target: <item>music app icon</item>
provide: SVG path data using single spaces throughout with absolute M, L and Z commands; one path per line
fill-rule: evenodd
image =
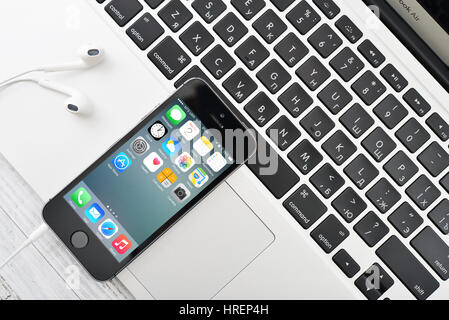
M 131 247 L 132 246 L 131 242 L 126 236 L 122 234 L 112 242 L 112 245 L 118 253 L 122 255 L 128 251 Z

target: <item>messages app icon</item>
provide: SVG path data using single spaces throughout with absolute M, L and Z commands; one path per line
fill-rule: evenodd
M 178 125 L 180 123 L 186 118 L 186 114 L 181 108 L 179 105 L 176 105 L 171 108 L 171 109 L 167 111 L 166 116 L 170 122 L 174 125 Z
M 88 193 L 86 189 L 81 187 L 82 188 L 77 189 L 71 196 L 72 201 L 80 208 L 87 204 L 91 199 L 91 197 L 89 193 Z

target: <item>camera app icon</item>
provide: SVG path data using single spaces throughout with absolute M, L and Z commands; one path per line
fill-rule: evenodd
M 173 189 L 172 194 L 175 200 L 179 203 L 181 203 L 188 199 L 191 194 L 190 193 L 190 192 L 184 184 L 179 184 Z

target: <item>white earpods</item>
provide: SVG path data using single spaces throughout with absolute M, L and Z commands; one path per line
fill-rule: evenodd
M 35 81 L 37 84 L 44 88 L 61 93 L 68 96 L 64 103 L 64 106 L 67 111 L 76 114 L 84 115 L 88 115 L 91 111 L 90 105 L 89 101 L 86 96 L 81 93 L 77 90 L 51 81 L 47 79 L 42 79 Z
M 44 88 L 61 93 L 68 96 L 65 102 L 65 109 L 72 113 L 85 115 L 90 113 L 91 110 L 89 101 L 85 95 L 74 89 L 51 81 L 45 78 L 38 78 L 34 77 L 30 78 L 19 78 L 30 73 L 37 72 L 59 72 L 73 70 L 79 70 L 91 68 L 101 63 L 104 58 L 104 52 L 102 48 L 98 46 L 90 44 L 87 44 L 78 49 L 79 60 L 57 65 L 50 65 L 37 68 L 21 73 L 6 80 L 0 83 L 0 88 L 20 82 L 29 81 L 34 82 Z
M 51 65 L 38 68 L 42 71 L 47 72 L 54 72 L 74 70 L 87 69 L 95 66 L 102 62 L 104 58 L 104 51 L 100 47 L 93 45 L 83 45 L 78 51 L 78 53 L 80 60 L 62 64 L 58 65 Z

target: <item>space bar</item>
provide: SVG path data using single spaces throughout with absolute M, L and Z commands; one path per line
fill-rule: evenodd
M 261 156 L 261 152 L 248 161 L 248 167 L 272 194 L 278 199 L 282 198 L 285 194 L 299 182 L 299 177 L 290 167 L 265 140 L 258 134 L 259 145 L 265 148 L 267 152 L 263 152 L 268 156 Z M 234 114 L 238 115 L 241 121 L 251 128 L 250 124 L 225 96 L 221 92 L 199 67 L 195 66 L 188 71 L 175 83 L 176 89 L 191 78 L 198 78 L 203 79 L 232 110 Z
M 438 289 L 439 285 L 438 281 L 434 278 L 408 249 L 396 236 L 392 236 L 375 252 L 380 258 L 393 272 L 416 298 L 420 300 L 426 300 L 434 291 Z

